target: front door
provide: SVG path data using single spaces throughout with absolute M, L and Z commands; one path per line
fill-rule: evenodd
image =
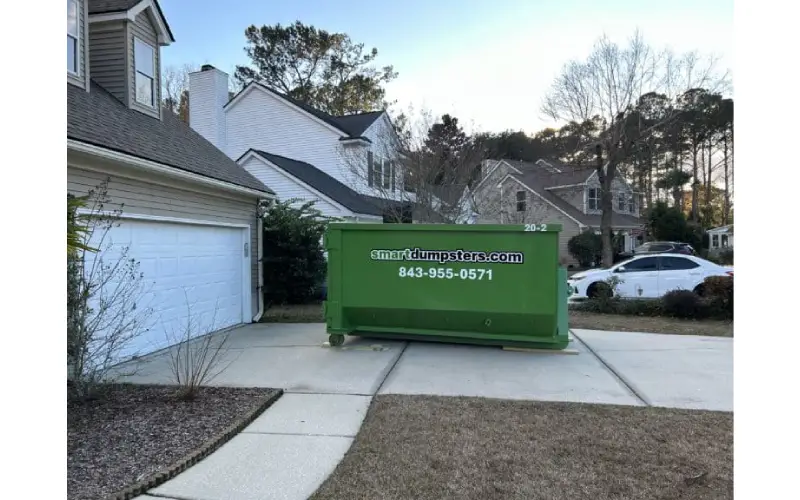
M 659 296 L 658 268 L 658 257 L 644 257 L 630 262 L 624 266 L 617 268 L 614 274 L 621 281 L 616 290 L 620 296 L 630 298 L 655 298 Z

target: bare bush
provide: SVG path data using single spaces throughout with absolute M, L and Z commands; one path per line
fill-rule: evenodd
M 169 349 L 170 367 L 174 383 L 180 387 L 178 398 L 182 400 L 191 400 L 195 399 L 201 387 L 207 385 L 228 368 L 233 360 L 224 363 L 228 350 L 229 332 L 212 333 L 216 331 L 218 304 L 215 308 L 210 322 L 204 323 L 200 317 L 194 314 L 188 298 L 188 293 L 184 290 L 186 296 L 187 308 L 186 323 L 178 330 L 172 330 L 167 334 L 169 343 L 175 345 Z
M 67 312 L 67 359 L 70 396 L 77 398 L 89 398 L 98 384 L 112 380 L 110 369 L 125 358 L 137 354 L 132 348 L 134 341 L 148 330 L 147 325 L 152 309 L 143 305 L 147 284 L 136 260 L 129 257 L 129 248 L 115 245 L 109 236 L 111 229 L 119 224 L 121 208 L 108 212 L 104 208 L 110 203 L 107 180 L 88 193 L 85 199 L 86 211 L 75 216 L 80 216 L 84 229 L 79 236 L 79 244 L 67 260 L 68 291 Z

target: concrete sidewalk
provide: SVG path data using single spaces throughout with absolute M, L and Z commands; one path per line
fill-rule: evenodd
M 349 338 L 341 348 L 321 347 L 327 338 L 323 324 L 245 325 L 231 332 L 229 358 L 231 365 L 211 385 L 284 388 L 286 393 L 256 421 L 206 459 L 149 493 L 155 497 L 194 500 L 304 499 L 311 495 L 335 468 L 350 447 L 374 394 L 462 395 L 497 398 L 663 406 L 732 411 L 732 339 L 574 330 L 575 340 L 570 347 L 578 354 L 537 353 L 504 351 L 499 348 L 417 342 L 400 342 Z M 139 373 L 127 381 L 143 383 L 169 383 L 169 357 L 162 353 L 138 361 Z

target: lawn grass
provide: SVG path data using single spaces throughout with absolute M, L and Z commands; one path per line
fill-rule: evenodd
M 682 335 L 694 335 L 724 337 L 733 337 L 733 322 L 720 320 L 688 320 L 666 317 L 659 317 L 611 314 L 604 314 L 571 310 L 569 314 L 569 327 L 575 329 L 585 329 L 630 332 L 660 333 Z
M 694 321 L 663 317 L 652 317 L 629 315 L 598 314 L 581 311 L 570 311 L 569 328 L 635 332 L 733 337 L 733 323 L 728 321 L 708 320 Z M 277 306 L 269 307 L 262 317 L 261 322 L 298 323 L 319 323 L 324 322 L 323 312 L 321 303 L 312 304 Z
M 592 500 L 617 499 L 730 499 L 733 494 L 733 413 L 602 405 L 501 400 L 480 398 L 388 395 L 376 397 L 355 442 L 338 467 L 311 498 L 315 500 L 352 499 L 415 499 L 420 500 L 459 499 Z

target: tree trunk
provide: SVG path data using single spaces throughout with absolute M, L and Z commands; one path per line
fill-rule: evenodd
M 652 207 L 652 186 L 653 162 L 653 153 L 651 148 L 648 152 L 647 167 L 647 172 L 646 172 L 648 180 L 645 191 L 646 201 L 647 208 Z
M 713 166 L 712 159 L 712 144 L 710 138 L 707 145 L 707 158 L 708 162 L 706 183 L 705 190 L 705 206 L 706 216 L 708 219 L 706 223 L 711 227 L 713 227 L 714 221 L 712 210 L 712 170 Z
M 611 188 L 616 167 L 616 162 L 612 166 L 613 153 L 609 152 L 608 157 L 608 168 L 604 173 L 603 169 L 602 148 L 597 147 L 597 170 L 601 188 L 600 198 L 601 216 L 601 221 L 600 225 L 602 249 L 602 267 L 610 267 L 613 263 L 613 259 L 614 253 L 612 245 L 612 223 L 613 201 Z
M 692 145 L 693 165 L 692 191 L 691 212 L 691 218 L 694 222 L 698 222 L 698 198 L 699 186 L 698 171 L 699 167 L 698 162 L 698 146 L 696 143 Z
M 723 220 L 723 225 L 728 225 L 729 223 L 730 204 L 729 183 L 728 148 L 728 137 L 726 132 L 723 136 L 723 154 L 724 176 L 724 197 Z

